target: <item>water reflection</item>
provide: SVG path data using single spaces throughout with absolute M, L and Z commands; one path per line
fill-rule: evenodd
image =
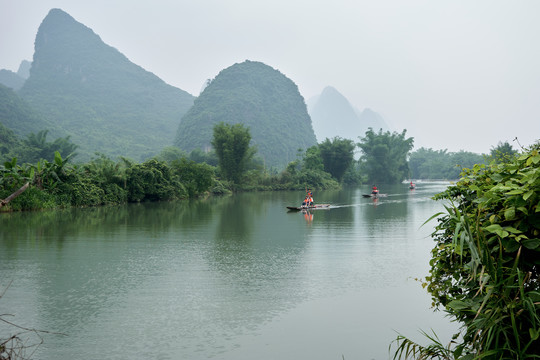
M 314 211 L 306 210 L 302 210 L 302 215 L 303 213 L 304 218 L 309 225 L 313 220 L 314 216 Z
M 341 319 L 338 325 L 342 332 L 357 334 L 368 329 L 380 329 L 381 333 L 373 334 L 385 347 L 364 352 L 386 354 L 386 329 L 393 338 L 392 328 L 402 329 L 399 318 L 370 320 L 369 315 L 360 323 L 345 319 L 359 318 L 359 307 L 390 303 L 396 295 L 393 289 L 411 276 L 419 276 L 425 271 L 430 244 L 418 231 L 419 225 L 436 210 L 429 197 L 435 190 L 419 186 L 413 195 L 398 187 L 374 206 L 370 199 L 362 199 L 363 188 L 315 193 L 317 203 L 333 203 L 332 209 L 287 213 L 286 206 L 297 203 L 302 194 L 291 192 L 240 194 L 228 197 L 172 203 L 151 203 L 114 207 L 0 215 L 0 272 L 15 284 L 1 301 L 26 324 L 47 330 L 68 332 L 69 338 L 47 338 L 37 357 L 41 359 L 68 359 L 94 356 L 96 347 L 107 350 L 107 358 L 190 358 L 249 359 L 298 358 L 306 350 L 300 348 L 281 357 L 275 349 L 298 348 L 298 334 L 311 334 L 316 319 Z M 325 337 L 310 343 L 315 354 L 331 349 L 340 358 L 339 341 L 332 326 L 319 325 L 318 330 Z M 310 314 L 312 320 L 289 318 L 295 309 L 322 300 L 331 304 L 343 304 L 348 295 L 355 300 L 348 306 L 316 308 L 326 312 Z M 238 349 L 250 349 L 249 338 L 271 333 L 272 325 L 286 318 L 278 343 L 271 345 L 262 340 L 252 353 L 239 353 Z M 405 320 L 423 316 L 422 308 Z M 367 340 L 361 344 L 368 350 L 372 346 Z M 364 358 L 361 352 L 347 357 Z M 359 339 L 351 335 L 350 341 L 357 343 Z
M 245 242 L 250 240 L 254 222 L 253 213 L 259 210 L 261 205 L 257 198 L 252 196 L 235 196 L 220 204 L 219 214 L 219 220 L 215 236 L 217 241 L 226 240 L 231 240 L 241 242 Z

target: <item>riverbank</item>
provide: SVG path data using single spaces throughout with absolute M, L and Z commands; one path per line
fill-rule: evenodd
M 0 199 L 5 199 L 0 205 L 0 212 L 54 209 L 73 207 L 86 207 L 160 201 L 172 201 L 209 196 L 224 195 L 239 192 L 297 190 L 304 190 L 307 186 L 318 190 L 329 189 L 338 189 L 342 186 L 327 173 L 321 170 L 297 169 L 294 164 L 278 174 L 269 174 L 261 169 L 246 171 L 240 183 L 223 180 L 217 167 L 184 159 L 168 162 L 152 159 L 140 164 L 123 159 L 116 162 L 102 156 L 86 164 L 72 165 L 58 154 L 53 162 L 43 160 L 34 165 L 29 164 L 17 165 L 16 158 L 0 167 Z

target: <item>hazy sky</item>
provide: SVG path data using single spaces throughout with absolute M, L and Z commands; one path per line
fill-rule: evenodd
M 516 147 L 515 137 L 526 147 L 540 138 L 540 1 L 476 0 L 331 0 L 151 0 L 0 0 L 0 68 L 16 71 L 22 59 L 32 60 L 35 35 L 41 22 L 51 8 L 60 8 L 97 33 L 105 43 L 116 48 L 134 62 L 171 84 L 197 96 L 206 79 L 215 77 L 222 69 L 247 59 L 262 62 L 277 69 L 296 83 L 306 100 L 322 91 L 325 86 L 333 86 L 360 109 L 368 107 L 381 114 L 395 131 L 408 130 L 407 135 L 415 138 L 415 148 L 424 147 L 454 151 L 465 150 L 485 154 L 500 141 L 507 141 Z

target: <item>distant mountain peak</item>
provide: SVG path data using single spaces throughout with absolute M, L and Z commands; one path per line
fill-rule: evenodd
M 54 8 L 49 11 L 39 27 L 35 45 L 37 51 L 40 46 L 47 44 L 51 41 L 56 40 L 57 37 L 64 38 L 72 37 L 72 31 L 76 30 L 79 36 L 85 32 L 87 36 L 93 37 L 97 40 L 101 41 L 100 37 L 96 34 L 90 28 L 75 20 L 71 15 L 60 9 Z
M 67 13 L 60 9 L 51 9 L 40 25 L 36 37 L 34 59 L 31 73 L 41 67 L 52 67 L 58 72 L 65 74 L 72 74 L 80 79 L 93 70 L 92 67 L 99 67 L 98 61 L 107 61 L 111 64 L 118 64 L 118 60 L 128 63 L 127 58 L 116 49 L 104 43 L 98 35 L 90 28 L 77 21 Z
M 31 62 L 27 60 L 23 60 L 20 65 L 18 69 L 17 74 L 18 75 L 24 79 L 26 79 L 28 78 L 30 74 Z
M 78 22 L 71 16 L 61 9 L 51 9 L 39 27 L 35 42 L 35 50 L 29 77 L 19 92 L 36 110 L 42 112 L 48 120 L 59 128 L 58 132 L 51 131 L 50 137 L 70 135 L 73 142 L 80 146 L 78 153 L 84 161 L 98 151 L 109 156 L 127 156 L 138 161 L 155 155 L 165 146 L 172 143 L 175 131 L 182 116 L 193 103 L 194 97 L 182 90 L 167 84 L 160 78 L 128 60 L 120 51 L 104 43 L 92 29 Z
M 328 86 L 330 85 L 326 86 L 323 90 L 321 94 L 328 93 L 333 93 L 331 92 L 340 93 L 332 86 Z
M 381 116 L 372 110 L 367 108 L 360 112 L 352 105 L 348 99 L 332 86 L 328 86 L 323 89 L 320 95 L 314 98 L 310 103 L 309 109 L 312 120 L 315 133 L 319 142 L 323 141 L 326 138 L 332 138 L 338 136 L 343 138 L 355 140 L 359 137 L 363 137 L 368 128 L 371 127 L 377 130 L 380 128 L 386 129 L 388 128 Z
M 334 88 L 330 86 L 324 87 L 324 89 L 315 105 L 316 108 L 320 108 L 326 113 L 332 113 L 338 115 L 343 118 L 350 119 L 352 120 L 355 116 L 354 108 L 353 107 L 345 96 L 344 96 Z

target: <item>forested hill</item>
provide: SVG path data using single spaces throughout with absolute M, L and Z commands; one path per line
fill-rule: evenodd
M 32 132 L 36 133 L 42 130 L 49 129 L 52 131 L 56 129 L 55 126 L 47 121 L 38 113 L 25 101 L 18 96 L 12 89 L 0 84 L 0 123 L 14 132 L 14 135 L 20 138 Z
M 193 104 L 194 97 L 186 92 L 167 84 L 153 74 L 134 64 L 116 49 L 106 44 L 89 28 L 78 22 L 62 10 L 52 9 L 40 25 L 36 38 L 34 57 L 29 77 L 20 91 L 20 95 L 59 129 L 51 129 L 50 138 L 70 135 L 73 142 L 78 145 L 79 160 L 86 160 L 97 151 L 112 156 L 122 155 L 139 160 L 155 155 L 167 144 L 171 144 L 181 118 Z M 36 128 L 35 132 L 43 129 Z
M 316 144 L 316 139 L 303 97 L 299 93 L 297 85 L 283 74 L 269 66 L 259 62 L 246 61 L 222 70 L 209 84 L 195 101 L 194 105 L 183 118 L 178 128 L 175 145 L 187 151 L 199 148 L 205 150 L 210 147 L 214 125 L 220 122 L 233 124 L 241 123 L 250 128 L 253 143 L 258 149 L 258 155 L 263 158 L 266 166 L 284 167 L 288 162 L 295 160 L 299 148 L 305 149 Z
M 0 69 L 0 84 L 4 85 L 14 90 L 18 90 L 23 86 L 25 79 L 18 75 L 18 74 L 8 70 L 4 69 Z

